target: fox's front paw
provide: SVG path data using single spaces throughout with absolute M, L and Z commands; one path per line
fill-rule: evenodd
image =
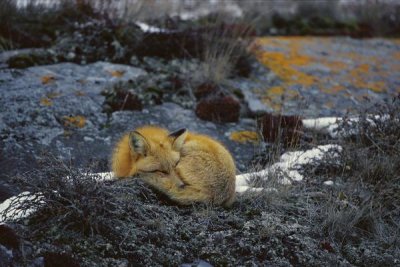
M 173 185 L 167 175 L 163 174 L 155 173 L 146 173 L 141 175 L 140 174 L 140 179 L 156 188 L 166 191 L 164 190 L 170 190 Z

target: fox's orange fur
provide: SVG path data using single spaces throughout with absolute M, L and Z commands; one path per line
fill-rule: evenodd
M 138 142 L 137 135 L 131 133 L 124 136 L 117 145 L 113 153 L 112 166 L 114 173 L 117 177 L 129 177 L 136 174 L 143 180 L 164 193 L 178 203 L 186 205 L 196 202 L 201 202 L 227 206 L 231 205 L 235 197 L 235 165 L 232 157 L 224 146 L 209 136 L 192 133 L 182 130 L 175 133 L 169 134 L 167 130 L 157 127 L 145 126 L 132 133 L 139 133 L 139 140 L 143 137 L 145 145 L 144 151 Z M 132 144 L 132 137 L 137 144 Z

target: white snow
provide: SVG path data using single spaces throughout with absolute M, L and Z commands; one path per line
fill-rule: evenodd
M 302 121 L 304 129 L 307 129 L 327 134 L 334 138 L 338 138 L 347 137 L 358 133 L 358 129 L 356 125 L 359 121 L 359 117 L 351 117 L 346 119 L 346 122 L 353 126 L 349 131 L 338 130 L 339 124 L 343 122 L 343 118 L 337 117 L 323 117 L 325 118 L 307 119 L 303 119 Z M 375 121 L 379 120 L 384 121 L 390 118 L 388 114 L 382 116 L 378 115 L 366 115 L 366 121 L 372 126 L 376 126 Z
M 25 218 L 35 212 L 40 205 L 44 205 L 45 201 L 43 196 L 39 194 L 33 194 L 27 191 L 25 191 L 17 195 L 9 198 L 0 204 L 0 224 L 8 220 L 15 220 Z M 100 173 L 93 173 L 93 178 L 98 179 L 99 182 L 114 180 L 115 178 L 112 172 L 104 172 Z M 24 210 L 20 210 L 16 208 L 25 201 L 31 201 L 35 200 L 38 206 Z
M 143 32 L 152 33 L 165 33 L 169 32 L 168 30 L 160 28 L 146 24 L 147 23 L 137 21 L 135 24 L 140 27 Z
M 94 175 L 93 177 L 97 179 L 99 180 L 97 181 L 111 181 L 116 179 L 113 173 L 111 172 L 103 172 L 99 173 L 95 173 L 92 175 Z
M 45 204 L 43 196 L 39 194 L 33 194 L 27 191 L 24 191 L 18 195 L 8 198 L 4 202 L 0 204 L 0 223 L 4 223 L 6 221 L 11 220 L 15 220 L 25 218 L 32 214 L 32 213 L 36 212 L 38 206 Z M 16 208 L 25 201 L 32 201 L 35 200 L 37 204 L 37 206 L 28 209 L 22 210 Z
M 180 19 L 185 20 L 195 20 L 200 18 L 205 17 L 215 12 L 220 12 L 228 14 L 235 18 L 239 18 L 243 17 L 244 14 L 242 9 L 236 4 L 231 2 L 222 4 L 218 1 L 214 1 L 209 3 L 209 5 L 201 6 L 198 7 L 189 11 L 189 10 L 182 11 L 170 14 L 172 15 L 170 16 L 178 16 Z
M 338 153 L 343 149 L 337 145 L 323 145 L 312 149 L 304 151 L 299 151 L 287 152 L 282 155 L 279 162 L 275 163 L 267 168 L 263 170 L 256 172 L 242 174 L 236 176 L 236 187 L 250 186 L 248 182 L 251 177 L 258 176 L 267 179 L 271 175 L 278 175 L 281 179 L 281 184 L 290 184 L 294 181 L 300 181 L 304 179 L 303 175 L 300 174 L 299 169 L 304 165 L 312 163 L 314 161 L 322 159 L 329 151 L 332 157 L 339 157 Z
M 330 180 L 326 180 L 328 181 L 324 181 L 323 184 L 327 186 L 331 186 L 334 185 L 334 182 Z
M 339 125 L 343 120 L 343 118 L 335 117 L 324 117 L 326 118 L 308 119 L 304 119 L 302 120 L 303 126 L 304 128 L 330 135 L 333 138 L 345 137 L 356 133 L 356 129 L 352 130 L 351 132 L 339 131 L 338 129 Z M 350 118 L 347 122 L 354 123 L 358 122 L 358 118 Z

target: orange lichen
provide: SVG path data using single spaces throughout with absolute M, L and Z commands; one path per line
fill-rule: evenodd
M 265 52 L 258 56 L 259 60 L 269 68 L 273 72 L 284 82 L 288 84 L 298 84 L 302 85 L 307 86 L 314 84 L 315 78 L 295 68 L 299 66 L 304 66 L 310 63 L 310 58 L 293 53 L 286 55 L 281 52 Z
M 298 84 L 298 85 L 309 86 L 314 84 L 317 80 L 316 78 L 300 70 L 300 67 L 307 66 L 313 62 L 312 58 L 299 52 L 306 39 L 293 37 L 290 38 L 282 37 L 277 38 L 263 38 L 259 39 L 259 47 L 264 47 L 265 51 L 258 49 L 256 53 L 257 58 L 282 80 L 284 84 L 288 86 Z M 280 48 L 280 51 L 276 51 L 274 48 Z M 269 51 L 268 48 L 270 48 L 274 51 Z
M 230 138 L 231 140 L 236 142 L 243 143 L 249 142 L 256 143 L 259 141 L 259 137 L 257 133 L 252 131 L 238 131 L 236 132 L 232 132 L 230 136 Z
M 326 93 L 337 93 L 343 90 L 345 90 L 345 87 L 342 85 L 334 85 L 325 90 Z
M 40 99 L 40 104 L 44 106 L 52 106 L 52 102 L 49 98 L 45 97 L 44 97 Z
M 107 71 L 111 74 L 111 76 L 119 78 L 123 76 L 125 73 L 125 71 L 123 70 L 111 70 Z
M 349 66 L 345 63 L 341 61 L 331 61 L 324 59 L 320 61 L 322 63 L 329 68 L 331 72 L 336 74 L 339 73 L 348 67 Z
M 279 86 L 275 86 L 273 87 L 272 87 L 268 89 L 268 93 L 274 95 L 279 95 L 279 96 L 283 94 L 285 90 L 283 87 Z
M 322 92 L 332 94 L 340 92 L 343 96 L 346 94 L 344 90 L 349 87 L 364 90 L 370 90 L 376 92 L 386 92 L 387 88 L 386 79 L 393 77 L 393 73 L 400 70 L 400 52 L 394 52 L 391 61 L 379 55 L 366 54 L 360 53 L 354 50 L 352 52 L 344 51 L 336 46 L 337 42 L 335 39 L 329 38 L 295 37 L 268 37 L 257 39 L 256 44 L 252 44 L 252 51 L 261 63 L 267 67 L 276 75 L 280 78 L 281 82 L 272 88 L 267 88 L 262 92 L 258 93 L 267 105 L 276 105 L 278 95 L 285 95 L 289 92 L 293 85 L 301 85 L 304 89 L 311 86 L 319 88 Z M 315 68 L 320 69 L 318 76 L 310 73 Z M 390 40 L 397 44 L 400 40 Z M 321 65 L 327 68 L 321 68 Z
M 400 61 L 400 52 L 395 52 L 394 54 L 393 52 L 392 58 L 398 61 Z
M 42 76 L 41 79 L 42 84 L 47 84 L 55 81 L 55 77 L 52 75 L 44 75 L 46 76 Z
M 371 67 L 367 64 L 362 64 L 352 69 L 349 73 L 347 79 L 354 87 L 362 89 L 368 89 L 377 92 L 383 92 L 386 86 L 385 82 L 381 81 L 369 81 L 368 82 L 367 77 L 371 76 Z
M 75 90 L 75 95 L 78 96 L 85 96 L 85 93 L 83 91 L 77 90 L 76 92 Z
M 46 96 L 41 98 L 40 100 L 40 104 L 44 106 L 52 106 L 53 104 L 53 102 L 51 100 L 61 95 L 61 93 L 57 92 L 50 92 L 46 93 Z
M 53 99 L 58 97 L 62 95 L 61 94 L 60 92 L 48 92 L 50 93 L 46 93 L 46 97 L 50 99 Z
M 86 118 L 82 116 L 78 115 L 79 116 L 64 116 L 63 118 L 64 122 L 64 126 L 69 127 L 83 128 L 85 126 L 86 122 Z

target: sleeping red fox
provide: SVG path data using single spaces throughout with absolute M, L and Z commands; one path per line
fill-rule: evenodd
M 232 157 L 226 148 L 220 143 L 208 136 L 188 132 L 185 128 L 170 134 L 166 129 L 150 126 L 145 126 L 123 136 L 114 149 L 112 160 L 112 169 L 116 177 L 130 177 L 135 175 L 157 189 L 164 193 L 170 198 L 180 204 L 186 205 L 199 202 L 228 206 L 232 204 L 235 198 L 235 165 Z

